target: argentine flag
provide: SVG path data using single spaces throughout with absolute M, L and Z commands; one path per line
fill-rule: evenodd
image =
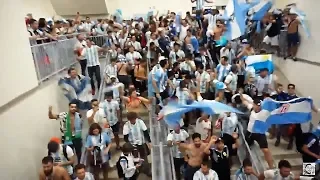
M 270 75 L 271 74 L 272 74 L 274 70 L 274 65 L 272 59 L 272 55 L 270 54 L 266 54 L 268 55 L 257 55 L 247 56 L 246 60 L 245 60 L 247 67 L 253 67 L 256 73 L 263 69 L 268 69 Z
M 248 14 L 250 20 L 261 21 L 267 13 L 272 7 L 273 5 L 273 1 L 271 0 L 259 0 L 254 2 L 253 2 L 249 5 L 253 6 L 249 9 Z
M 246 26 L 246 21 L 247 13 L 250 7 L 250 5 L 246 3 L 241 3 L 240 4 L 238 0 L 229 0 L 229 1 L 224 12 L 224 15 L 220 18 L 227 20 L 226 29 L 227 29 L 224 35 L 228 40 L 232 40 L 237 38 L 245 34 Z
M 313 101 L 309 98 L 296 98 L 289 101 L 276 101 L 270 98 L 263 100 L 261 107 L 261 111 L 255 115 L 257 119 L 253 123 L 252 133 L 256 133 L 265 134 L 265 133 L 271 125 L 286 124 L 298 124 L 307 122 L 312 119 L 312 107 Z
M 215 114 L 219 114 L 227 112 L 231 112 L 240 114 L 244 114 L 243 113 L 232 107 L 222 103 L 212 100 L 204 100 L 199 102 L 195 101 L 190 104 L 180 104 L 173 102 L 167 104 L 169 105 L 164 106 L 161 113 L 159 114 L 164 118 L 167 125 L 171 127 L 180 123 L 181 116 L 188 112 L 193 110 L 198 109 L 205 113 L 210 115 Z

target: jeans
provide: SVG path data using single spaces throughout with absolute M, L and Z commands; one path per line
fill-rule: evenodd
M 81 73 L 84 77 L 86 74 L 87 60 L 85 59 L 83 60 L 79 60 L 79 61 L 81 68 Z
M 91 80 L 91 84 L 92 90 L 93 90 L 97 89 L 95 87 L 95 83 L 93 79 L 93 77 L 94 75 L 97 81 L 98 90 L 99 88 L 101 83 L 101 79 L 100 66 L 98 65 L 96 66 L 94 66 L 88 67 L 88 73 Z
M 72 140 L 72 144 L 70 145 L 69 146 L 73 149 L 75 150 L 78 161 L 78 165 L 80 163 L 82 152 L 82 139 L 80 138 L 75 138 Z M 64 143 L 64 137 L 61 138 L 63 143 Z

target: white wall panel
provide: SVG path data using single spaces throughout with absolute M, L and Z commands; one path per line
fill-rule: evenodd
M 23 11 L 25 14 L 30 13 L 32 13 L 35 19 L 38 19 L 42 17 L 46 18 L 51 17 L 55 15 L 56 15 L 56 13 L 52 5 L 50 0 L 23 0 L 23 8 L 22 6 Z
M 93 0 L 87 1 L 89 0 L 51 0 L 51 2 L 57 14 L 62 16 L 65 15 L 74 15 L 78 12 L 80 12 L 82 14 L 93 14 L 91 15 L 98 14 L 108 14 L 106 5 L 105 0 Z
M 36 73 L 29 42 L 28 35 L 24 19 L 27 11 L 24 8 L 24 0 L 5 0 L 0 8 L 0 23 L 2 24 L 9 25 L 9 27 L 0 29 L 0 38 L 2 42 L 2 45 L 0 49 L 1 59 L 0 61 L 2 66 L 0 73 L 0 87 L 1 91 L 0 98 L 0 107 L 7 103 L 18 96 L 33 88 L 37 86 L 38 82 L 37 80 Z M 24 9 L 24 11 L 20 11 L 19 9 Z M 10 18 L 7 16 L 10 15 Z

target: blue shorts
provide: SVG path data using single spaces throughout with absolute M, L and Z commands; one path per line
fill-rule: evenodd
M 300 42 L 300 37 L 298 33 L 298 32 L 294 33 L 288 33 L 287 35 L 287 39 L 288 47 L 290 47 L 298 45 Z

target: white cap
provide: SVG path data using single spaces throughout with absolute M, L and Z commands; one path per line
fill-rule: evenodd
M 248 43 L 248 40 L 246 39 L 244 39 L 240 42 L 244 43 Z
M 114 75 L 110 75 L 110 79 L 113 78 L 118 78 Z
M 168 59 L 164 56 L 160 56 L 158 62 L 162 61 L 163 60 Z

